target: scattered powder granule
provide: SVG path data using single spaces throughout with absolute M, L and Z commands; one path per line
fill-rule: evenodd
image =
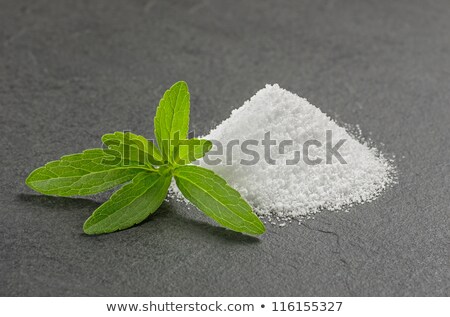
M 260 216 L 267 216 L 270 223 L 276 218 L 278 223 L 284 221 L 280 226 L 284 226 L 286 219 L 304 216 L 323 209 L 338 210 L 350 205 L 370 201 L 379 195 L 384 188 L 393 182 L 394 167 L 377 150 L 359 141 L 320 110 L 305 99 L 276 85 L 268 85 L 259 91 L 241 107 L 232 111 L 231 116 L 216 127 L 205 138 L 222 144 L 223 155 L 211 155 L 218 149 L 215 144 L 210 155 L 199 162 L 201 166 L 211 169 L 222 177 L 241 194 Z M 266 161 L 265 148 L 261 143 L 268 131 L 271 139 L 277 143 L 270 146 L 270 163 Z M 327 160 L 327 141 L 329 142 L 329 149 L 337 145 L 340 140 L 345 140 L 337 150 L 341 158 L 331 154 L 331 162 Z M 306 144 L 310 144 L 307 155 L 308 160 L 322 160 L 317 164 L 311 164 L 306 162 L 303 150 Z M 250 155 L 240 148 L 245 140 L 253 140 L 246 148 L 254 152 Z M 232 155 L 226 147 L 238 140 L 239 144 L 232 147 Z M 217 165 L 206 164 L 219 158 L 222 162 Z M 255 158 L 255 151 L 260 159 L 249 164 L 248 161 Z M 285 140 L 284 150 L 280 149 L 280 143 Z M 300 157 L 295 160 L 295 152 Z M 242 164 L 242 160 L 246 160 L 248 164 Z M 172 189 L 177 195 L 177 188 Z

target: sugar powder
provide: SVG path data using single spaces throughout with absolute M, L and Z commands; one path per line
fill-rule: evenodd
M 374 199 L 389 185 L 393 182 L 393 166 L 378 151 L 349 133 L 319 109 L 304 99 L 276 85 L 268 85 L 259 91 L 241 107 L 232 111 L 230 116 L 204 137 L 215 142 L 212 153 L 199 162 L 201 166 L 211 169 L 222 177 L 243 196 L 260 216 L 287 218 L 299 217 L 314 213 L 323 209 L 332 210 L 340 210 L 353 204 L 366 202 Z M 267 140 L 270 134 L 270 147 Z M 266 138 L 265 147 L 262 141 Z M 223 150 L 221 155 L 219 147 Z

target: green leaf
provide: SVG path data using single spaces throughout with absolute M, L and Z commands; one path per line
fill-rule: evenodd
M 99 234 L 112 232 L 128 228 L 143 221 L 151 214 L 157 210 L 164 200 L 167 194 L 172 177 L 170 173 L 161 174 L 157 172 L 151 172 L 149 171 L 140 173 L 133 178 L 132 182 L 124 186 L 112 195 L 110 199 L 99 207 L 94 212 L 85 222 L 83 229 L 86 234 Z
M 123 161 L 112 155 L 108 154 L 102 149 L 91 149 L 78 154 L 63 156 L 60 160 L 47 163 L 46 165 L 33 171 L 28 177 L 26 181 L 27 185 L 34 190 L 44 194 L 60 196 L 88 195 L 99 193 L 105 191 L 130 180 L 143 169 L 137 166 L 131 166 L 127 167 L 123 165 Z
M 137 162 L 142 165 L 161 165 L 164 163 L 160 151 L 153 143 L 142 136 L 134 134 L 130 132 L 115 132 L 112 134 L 106 134 L 102 136 L 102 141 L 108 148 L 107 152 L 110 154 L 115 155 L 122 158 L 125 163 L 132 162 Z
M 200 139 L 195 138 L 191 139 L 185 140 L 180 141 L 179 147 L 176 150 L 174 162 L 179 165 L 185 165 L 197 160 L 203 157 L 207 152 L 211 150 L 212 146 L 212 142 L 205 139 Z
M 164 160 L 173 161 L 173 149 L 178 141 L 187 139 L 189 127 L 190 101 L 190 97 L 187 84 L 183 81 L 179 81 L 173 85 L 170 89 L 166 91 L 158 106 L 154 120 L 154 132 Z
M 184 196 L 207 215 L 223 226 L 235 231 L 258 235 L 265 232 L 265 227 L 258 217 L 252 211 L 252 209 L 236 190 L 232 188 L 220 177 L 210 170 L 196 166 L 188 165 L 190 166 L 181 166 L 175 169 L 174 173 L 177 185 Z

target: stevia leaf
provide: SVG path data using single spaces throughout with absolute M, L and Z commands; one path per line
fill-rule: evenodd
M 108 148 L 108 153 L 122 157 L 125 163 L 133 162 L 137 162 L 142 165 L 161 165 L 164 163 L 159 149 L 150 141 L 144 137 L 130 132 L 115 132 L 112 134 L 106 134 L 102 136 L 102 141 Z
M 95 194 L 105 191 L 130 180 L 136 175 L 144 169 L 138 166 L 124 166 L 123 161 L 112 155 L 108 154 L 102 149 L 91 149 L 77 154 L 63 156 L 60 160 L 49 162 L 44 166 L 33 171 L 26 180 L 26 184 L 35 191 L 49 195 L 63 196 L 86 195 Z
M 111 196 L 109 200 L 96 209 L 92 215 L 85 222 L 83 229 L 86 234 L 100 234 L 112 232 L 128 228 L 143 221 L 151 214 L 156 211 L 166 197 L 171 180 L 171 174 L 161 174 L 157 172 L 144 171 L 134 177 L 131 183 L 125 185 Z
M 175 158 L 174 162 L 179 165 L 185 165 L 197 160 L 203 157 L 207 152 L 211 150 L 212 146 L 212 142 L 205 139 L 200 139 L 195 138 L 181 141 L 179 146 L 176 150 Z
M 183 81 L 179 81 L 173 85 L 170 89 L 165 92 L 158 106 L 154 120 L 154 132 L 164 160 L 173 161 L 173 150 L 174 146 L 170 141 L 178 141 L 187 139 L 189 127 L 190 97 L 187 84 Z
M 232 188 L 219 176 L 210 170 L 196 166 L 189 165 L 177 167 L 174 173 L 176 181 L 178 187 L 184 196 L 207 215 L 223 226 L 235 231 L 258 235 L 265 232 L 265 227 L 258 217 L 252 212 L 252 208 L 248 204 L 240 195 L 237 191 Z

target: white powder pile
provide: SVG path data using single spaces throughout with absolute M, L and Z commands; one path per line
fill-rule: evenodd
M 314 213 L 322 209 L 339 210 L 347 206 L 372 200 L 393 180 L 393 169 L 388 161 L 366 144 L 361 143 L 316 107 L 303 98 L 276 85 L 267 85 L 242 106 L 232 112 L 231 116 L 210 132 L 205 138 L 221 142 L 224 155 L 209 155 L 209 160 L 221 159 L 223 163 L 213 166 L 201 159 L 200 164 L 214 171 L 228 181 L 230 185 L 237 189 L 259 215 L 285 219 Z M 244 166 L 240 160 L 251 160 L 254 156 L 243 153 L 240 146 L 233 146 L 233 156 L 226 155 L 226 147 L 233 140 L 239 140 L 240 145 L 246 140 L 257 140 L 259 145 L 249 145 L 248 149 L 258 152 L 259 159 L 256 163 Z M 337 150 L 346 163 L 341 162 L 333 155 L 330 165 L 326 163 L 326 156 L 327 129 L 332 136 L 331 147 L 335 146 L 341 139 L 346 140 Z M 265 161 L 264 147 L 261 143 L 266 132 L 270 132 L 270 137 L 278 143 L 269 147 L 273 165 Z M 313 165 L 304 162 L 303 145 L 309 140 L 316 140 L 314 145 L 309 146 L 308 159 L 322 159 L 321 163 Z M 293 145 L 285 147 L 284 153 L 280 153 L 279 143 L 283 140 L 292 140 Z M 300 158 L 296 164 L 287 165 L 287 161 L 293 159 L 295 150 L 299 150 Z M 323 146 L 317 146 L 317 140 Z

